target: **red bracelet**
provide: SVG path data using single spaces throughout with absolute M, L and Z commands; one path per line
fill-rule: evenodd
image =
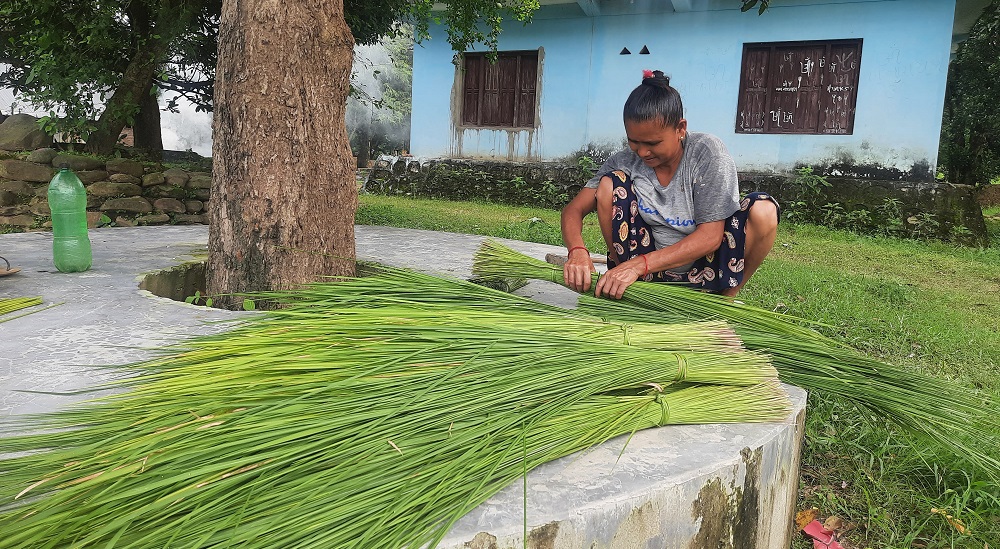
M 567 253 L 567 258 L 574 251 L 577 249 L 582 249 L 586 251 L 588 251 L 588 256 L 589 254 L 589 250 L 584 246 L 574 246 L 569 249 Z
M 648 260 L 646 254 L 641 254 L 642 259 L 643 257 L 645 268 L 644 272 L 642 276 L 644 277 L 649 274 Z

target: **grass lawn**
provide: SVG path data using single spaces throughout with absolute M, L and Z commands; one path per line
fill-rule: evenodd
M 890 363 L 950 378 L 993 392 L 1000 392 L 1000 221 L 990 220 L 993 247 L 987 249 L 965 248 L 945 244 L 869 237 L 807 225 L 781 224 L 775 250 L 741 294 L 742 301 L 823 322 L 832 334 L 870 355 Z M 1000 488 L 982 479 L 969 477 L 953 459 L 936 456 L 933 448 L 914 449 L 875 418 L 867 417 L 848 402 L 830 400 L 815 394 L 810 395 L 798 508 L 818 507 L 820 516 L 837 515 L 848 523 L 847 541 L 854 548 L 984 548 L 984 540 L 1000 542 Z M 478 234 L 550 244 L 561 244 L 558 211 L 485 204 L 407 199 L 362 195 L 356 219 L 358 223 Z M 594 216 L 585 225 L 585 239 L 592 252 L 606 252 Z M 795 548 L 812 547 L 804 539 L 798 539 Z M 999 208 L 986 214 L 1000 217 Z M 962 533 L 958 521 L 972 533 Z

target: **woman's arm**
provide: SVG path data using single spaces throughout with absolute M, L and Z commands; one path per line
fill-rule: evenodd
M 596 189 L 585 187 L 563 208 L 561 215 L 561 231 L 564 243 L 569 251 L 567 261 L 564 265 L 564 282 L 572 289 L 578 292 L 583 292 L 589 290 L 591 283 L 591 273 L 595 271 L 589 252 L 586 248 L 582 235 L 583 221 L 586 216 L 596 210 Z

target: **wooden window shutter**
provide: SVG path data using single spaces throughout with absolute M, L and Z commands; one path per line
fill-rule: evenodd
M 828 134 L 853 134 L 856 105 L 858 76 L 860 71 L 861 41 L 855 44 L 845 44 L 831 45 L 824 68 L 825 86 L 821 94 L 821 132 Z
M 489 127 L 534 127 L 538 56 L 537 51 L 522 52 L 500 52 L 496 64 L 491 64 L 484 53 L 464 53 L 464 68 L 461 123 L 468 126 Z
M 816 133 L 818 128 L 820 77 L 821 71 L 818 66 L 827 48 L 820 46 L 785 46 L 774 48 L 771 55 L 769 84 L 772 95 L 768 110 L 768 120 L 770 133 Z
M 736 129 L 737 133 L 764 133 L 766 129 L 765 118 L 767 110 L 768 78 L 768 64 L 771 48 L 767 47 L 746 48 L 743 58 L 737 114 Z
M 857 85 L 860 68 L 861 39 L 827 41 L 744 44 L 736 122 L 736 133 L 852 134 L 857 94 Z
M 500 56 L 497 63 L 498 77 L 498 99 L 497 114 L 495 120 L 497 126 L 511 127 L 515 125 L 515 110 L 517 97 L 519 56 L 515 55 L 505 54 Z
M 486 126 L 497 126 L 500 118 L 500 82 L 499 63 L 493 64 L 484 59 L 484 67 L 483 90 L 481 104 L 481 113 L 479 125 Z
M 533 127 L 535 122 L 536 85 L 537 77 L 537 52 L 531 52 L 520 57 L 517 97 L 514 127 Z
M 482 93 L 483 67 L 486 63 L 486 59 L 481 55 L 466 54 L 464 60 L 463 94 L 462 113 L 461 120 L 463 124 L 472 125 L 478 125 Z

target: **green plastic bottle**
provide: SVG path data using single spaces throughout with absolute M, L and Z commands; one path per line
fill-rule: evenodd
M 80 179 L 69 169 L 63 168 L 51 180 L 48 189 L 48 201 L 51 212 L 53 235 L 53 260 L 57 269 L 62 272 L 80 272 L 88 270 L 92 263 L 92 252 L 88 232 L 86 213 L 86 191 Z

